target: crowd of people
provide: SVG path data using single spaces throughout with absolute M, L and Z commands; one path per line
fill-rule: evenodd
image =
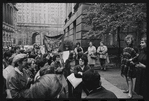
M 77 43 L 75 49 L 70 51 L 68 59 L 64 62 L 61 56 L 58 52 L 56 53 L 51 50 L 44 54 L 42 54 L 38 45 L 34 45 L 33 49 L 29 50 L 24 50 L 17 46 L 4 51 L 3 56 L 3 78 L 4 82 L 3 91 L 3 97 L 8 98 L 81 98 L 82 91 L 83 89 L 87 96 L 86 98 L 117 98 L 113 92 L 106 89 L 101 84 L 100 74 L 92 68 L 95 66 L 95 62 L 98 54 L 101 65 L 101 70 L 107 70 L 105 65 L 108 57 L 107 51 L 108 52 L 107 45 L 106 47 L 101 40 L 100 45 L 97 49 L 93 46 L 92 42 L 89 42 L 89 46 L 86 52 L 84 52 L 82 46 L 81 48 L 80 43 Z M 145 79 L 144 75 L 146 66 L 146 39 L 141 40 L 141 52 L 137 54 L 133 48 L 133 41 L 132 36 L 128 36 L 125 38 L 127 46 L 123 51 L 122 63 L 121 68 L 122 68 L 121 72 L 122 76 L 125 76 L 128 85 L 128 89 L 123 93 L 127 93 L 130 98 L 132 97 L 133 80 L 131 79 L 136 78 L 136 82 L 135 91 L 140 95 L 144 94 L 143 90 L 145 89 L 144 85 Z M 76 78 L 82 78 L 82 81 L 75 89 L 67 78 L 73 72 Z

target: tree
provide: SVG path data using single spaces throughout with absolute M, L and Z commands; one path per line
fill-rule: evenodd
M 104 34 L 108 34 L 116 31 L 118 35 L 118 39 L 119 55 L 119 61 L 120 59 L 120 39 L 119 34 L 120 30 L 124 31 L 131 27 L 132 28 L 136 30 L 136 32 L 142 33 L 146 33 L 146 11 L 147 11 L 146 7 L 146 3 L 92 3 L 92 6 L 88 9 L 84 10 L 85 14 L 84 19 L 86 19 L 85 22 L 86 24 L 92 26 L 91 30 L 82 37 L 89 38 L 93 36 L 97 38 L 99 38 Z
M 70 40 L 65 40 L 63 43 L 63 44 L 64 49 L 65 51 L 67 46 L 68 50 L 73 50 L 74 46 L 73 42 Z
M 85 18 L 86 19 L 85 22 L 87 25 L 91 25 L 92 27 L 91 31 L 99 32 L 92 34 L 97 37 L 99 37 L 101 33 L 102 34 L 110 33 L 116 30 L 120 27 L 122 30 L 126 30 L 128 27 L 132 27 L 136 30 L 139 30 L 141 32 L 146 33 L 146 4 L 144 3 L 93 3 L 91 7 L 88 9 L 84 11 L 86 13 Z M 93 36 L 89 34 L 91 33 L 86 33 L 90 36 Z M 141 27 L 145 25 L 145 27 Z M 83 36 L 86 37 L 87 35 Z

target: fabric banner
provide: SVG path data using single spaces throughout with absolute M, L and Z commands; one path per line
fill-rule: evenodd
M 60 43 L 63 37 L 63 34 L 59 34 L 61 35 L 54 36 L 50 36 L 44 35 L 43 44 L 44 42 L 45 48 L 47 51 L 55 48 L 60 46 Z
M 74 88 L 75 88 L 82 82 L 82 78 L 76 78 L 73 72 L 72 74 L 70 74 L 67 78 Z

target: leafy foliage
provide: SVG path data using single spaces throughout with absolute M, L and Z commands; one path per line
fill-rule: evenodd
M 72 41 L 70 40 L 65 40 L 63 44 L 64 46 L 65 51 L 67 46 L 69 50 L 72 50 L 74 47 L 74 45 Z
M 103 34 L 110 33 L 114 31 L 119 27 L 123 30 L 125 30 L 129 27 L 131 27 L 135 29 L 136 31 L 140 31 L 141 32 L 146 33 L 146 13 L 147 9 L 146 7 L 146 3 L 94 3 L 90 8 L 83 12 L 86 12 L 85 18 L 86 20 L 85 24 L 92 26 L 91 31 L 87 32 L 85 36 L 93 36 L 100 37 L 102 33 Z M 94 35 L 91 35 L 92 30 L 94 33 Z

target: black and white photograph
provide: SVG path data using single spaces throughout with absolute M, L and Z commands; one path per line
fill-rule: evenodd
M 138 99 L 142 100 L 148 98 L 149 93 L 147 90 L 147 83 L 148 77 L 146 76 L 147 72 L 147 3 L 73 3 L 60 3 L 56 2 L 36 3 L 19 3 L 2 3 L 2 54 L 3 52 L 2 61 L 2 77 L 3 85 L 2 87 L 4 99 L 27 98 L 32 99 L 36 98 L 51 99 Z

